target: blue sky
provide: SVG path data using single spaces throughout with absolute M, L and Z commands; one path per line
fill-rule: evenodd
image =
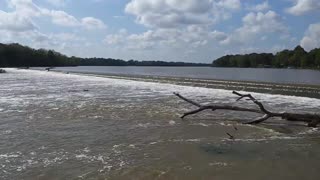
M 209 62 L 221 56 L 228 54 L 259 52 L 269 52 L 273 53 L 286 48 L 291 49 L 298 45 L 302 45 L 307 51 L 320 46 L 320 0 L 314 0 L 224 0 L 2 0 L 0 4 L 0 43 L 7 43 L 16 42 L 36 48 L 54 49 L 70 56 L 91 57 L 106 57 L 125 59 L 200 62 Z

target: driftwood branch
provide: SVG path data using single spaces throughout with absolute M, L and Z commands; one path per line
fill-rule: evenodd
M 201 112 L 205 110 L 213 110 L 211 111 L 220 110 L 227 110 L 238 111 L 255 113 L 263 115 L 262 116 L 252 121 L 244 123 L 247 124 L 258 124 L 267 120 L 274 117 L 280 117 L 280 118 L 288 121 L 292 121 L 303 122 L 307 123 L 309 127 L 316 127 L 320 122 L 320 115 L 316 114 L 304 114 L 292 113 L 282 112 L 280 113 L 276 112 L 272 112 L 266 109 L 262 103 L 256 99 L 250 94 L 242 94 L 238 92 L 234 91 L 232 93 L 240 97 L 235 101 L 239 101 L 245 99 L 249 101 L 251 101 L 259 107 L 259 109 L 253 108 L 246 108 L 238 106 L 230 105 L 226 104 L 220 105 L 222 104 L 202 105 L 183 96 L 178 93 L 174 93 L 174 96 L 175 95 L 181 99 L 197 107 L 198 109 L 184 113 L 181 117 L 182 119 L 186 117 L 187 116 Z

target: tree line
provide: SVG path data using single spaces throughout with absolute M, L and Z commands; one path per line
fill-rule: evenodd
M 275 55 L 270 53 L 254 53 L 242 55 L 227 55 L 219 58 L 213 61 L 212 66 L 217 67 L 241 67 L 246 68 L 250 67 L 254 68 L 261 67 L 284 68 L 314 68 L 320 69 L 320 48 L 314 49 L 307 53 L 301 46 L 297 46 L 294 50 L 284 50 L 276 53 Z
M 43 67 L 66 66 L 209 66 L 209 64 L 201 63 L 172 62 L 158 61 L 141 61 L 133 60 L 125 61 L 120 59 L 104 58 L 82 58 L 73 56 L 69 57 L 53 50 L 39 49 L 35 49 L 15 43 L 9 44 L 0 44 L 0 67 Z M 284 50 L 275 54 L 267 53 L 254 53 L 242 55 L 239 54 L 235 55 L 227 55 L 217 59 L 212 62 L 212 66 L 217 67 L 251 67 L 255 68 L 260 67 L 287 68 L 320 68 L 320 48 L 314 49 L 307 53 L 301 46 L 297 46 L 294 50 Z
M 133 60 L 125 61 L 120 59 L 104 58 L 82 58 L 73 56 L 69 57 L 53 50 L 39 49 L 35 49 L 15 43 L 9 44 L 0 44 L 0 67 L 43 67 L 66 66 L 208 66 L 211 64 L 199 63 L 173 62 L 157 61 L 141 61 Z

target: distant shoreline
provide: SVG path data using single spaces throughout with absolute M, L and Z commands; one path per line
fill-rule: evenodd
M 294 50 L 285 50 L 275 53 L 277 54 L 267 53 L 256 53 L 246 54 L 226 55 L 217 59 L 212 62 L 212 66 L 217 67 L 229 67 L 252 68 L 285 68 L 294 69 L 298 68 L 307 69 L 320 69 L 320 48 L 316 48 L 308 52 L 304 50 L 301 46 L 297 46 Z
M 0 67 L 37 67 L 76 66 L 210 66 L 210 63 L 199 63 L 175 61 L 153 60 L 136 60 L 132 59 L 127 61 L 122 59 L 108 58 L 99 58 L 95 57 L 89 58 L 84 58 L 72 56 L 70 57 L 58 52 L 53 50 L 39 49 L 35 49 L 15 43 L 9 44 L 4 44 L 0 43 Z
M 286 70 L 284 69 L 299 70 L 309 70 L 320 71 L 320 68 L 303 68 L 299 67 L 295 68 L 279 67 L 241 67 L 219 67 L 213 66 L 210 64 L 207 65 L 199 66 L 191 66 L 193 65 L 187 66 L 168 66 L 170 65 L 165 66 L 147 65 L 149 66 L 139 65 L 135 65 L 119 66 L 115 65 L 105 66 L 97 66 L 93 65 L 81 66 L 44 66 L 24 67 L 0 67 L 1 68 L 14 68 L 23 69 L 27 69 L 32 68 L 30 69 L 37 68 L 51 68 L 51 69 L 63 67 L 165 67 L 202 67 L 221 68 L 226 68 L 230 69 L 232 68 L 251 69 L 281 69 Z

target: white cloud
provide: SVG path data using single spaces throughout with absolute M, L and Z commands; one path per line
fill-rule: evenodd
M 74 27 L 88 29 L 88 30 L 105 28 L 106 26 L 101 20 L 91 17 L 86 17 L 79 19 L 71 15 L 64 11 L 53 10 L 38 6 L 31 0 L 9 0 L 7 1 L 10 12 L 7 12 L 0 10 L 0 42 L 5 43 L 13 43 L 11 42 L 20 43 L 35 48 L 39 48 L 54 49 L 63 53 L 70 54 L 72 51 L 73 55 L 80 53 L 77 46 L 85 44 L 85 39 L 77 33 L 63 33 L 65 29 L 61 29 L 62 33 L 57 34 L 48 32 L 49 33 L 41 33 L 41 27 L 37 26 L 38 20 L 46 20 L 46 18 L 51 18 L 52 23 L 56 25 L 73 28 Z
M 16 13 L 8 13 L 0 10 L 0 30 L 5 30 L 9 31 L 20 32 L 34 30 L 36 29 L 36 25 L 28 18 L 20 15 Z
M 71 33 L 51 33 L 47 34 L 39 32 L 38 30 L 28 31 L 13 31 L 1 30 L 0 28 L 0 32 L 3 36 L 0 38 L 1 42 L 17 42 L 25 44 L 35 48 L 41 48 L 56 49 L 63 50 L 63 48 L 61 48 L 61 44 L 66 44 L 73 45 L 74 43 L 85 42 L 85 38 L 81 37 L 80 38 L 77 34 Z
M 104 42 L 110 45 L 117 45 L 121 44 L 125 41 L 125 37 L 119 34 L 109 34 L 111 35 L 107 35 L 104 40 Z
M 227 34 L 223 32 L 217 31 L 213 31 L 212 33 L 211 31 L 209 35 L 211 35 L 209 36 L 216 40 L 220 42 L 225 40 L 227 38 Z
M 320 1 L 318 0 L 295 0 L 295 4 L 291 7 L 286 10 L 289 13 L 298 16 L 298 15 L 302 15 L 313 11 L 320 11 Z
M 107 35 L 104 41 L 106 44 L 123 48 L 138 50 L 150 49 L 155 48 L 177 48 L 186 47 L 195 48 L 202 47 L 210 43 L 216 43 L 223 40 L 227 37 L 225 33 L 218 31 L 211 31 L 211 32 L 206 29 L 196 26 L 190 26 L 186 29 L 163 29 L 149 30 L 143 33 L 139 34 L 129 34 L 125 31 L 121 31 L 115 34 Z
M 82 18 L 81 23 L 84 28 L 85 26 L 85 28 L 90 30 L 95 29 L 105 29 L 107 27 L 101 20 L 91 17 L 84 17 L 86 18 Z
M 50 16 L 52 18 L 52 22 L 57 25 L 63 26 L 67 26 L 72 27 L 79 26 L 80 24 L 80 23 L 74 16 L 70 15 L 67 13 L 63 11 L 50 10 L 44 9 L 42 11 L 44 15 Z
M 230 12 L 237 10 L 241 8 L 240 0 L 202 0 L 199 4 L 199 0 L 156 0 L 152 1 L 148 0 L 132 0 L 126 5 L 125 12 L 136 16 L 136 21 L 140 24 L 144 25 L 148 27 L 163 28 L 173 28 L 192 25 L 209 25 L 214 23 L 222 19 L 230 18 Z
M 257 12 L 259 13 L 252 13 L 254 12 L 249 13 L 244 17 L 242 18 L 243 24 L 240 28 L 236 29 L 228 38 L 223 41 L 222 40 L 222 44 L 245 43 L 250 43 L 255 40 L 257 36 L 262 34 L 269 33 L 287 33 L 288 30 L 286 26 L 284 26 L 279 15 L 273 11 L 269 11 L 265 13 Z
M 254 11 L 259 12 L 269 10 L 271 8 L 268 1 L 265 1 L 260 4 L 254 5 L 248 5 L 247 9 L 251 11 Z
M 268 32 L 285 31 L 286 29 L 284 25 L 280 22 L 280 17 L 276 12 L 272 11 L 269 11 L 265 13 L 257 12 L 259 13 L 250 13 L 245 16 L 242 20 L 243 20 L 244 26 L 246 28 L 253 32 Z
M 144 50 L 156 49 L 160 49 L 164 51 L 172 51 L 172 49 L 183 49 L 187 52 L 194 48 L 207 47 L 213 44 L 218 45 L 220 41 L 224 41 L 227 37 L 226 33 L 215 30 L 212 30 L 211 24 L 212 25 L 220 20 L 231 17 L 231 13 L 242 8 L 239 0 L 203 0 L 200 2 L 197 0 L 187 0 L 183 1 L 179 0 L 156 0 L 152 1 L 148 0 L 132 0 L 126 5 L 125 12 L 136 16 L 136 22 L 150 28 L 150 29 L 142 33 L 131 34 L 126 31 L 107 35 L 104 40 L 105 44 L 111 47 L 121 49 L 133 50 L 137 52 L 144 52 Z
M 79 20 L 73 16 L 63 11 L 50 10 L 50 11 L 46 9 L 42 9 L 42 13 L 45 15 L 49 16 L 52 18 L 52 22 L 57 25 L 71 27 L 82 27 L 89 30 L 104 29 L 107 27 L 104 23 L 104 22 L 96 18 L 92 17 L 85 17 L 80 20 Z
M 37 6 L 32 0 L 9 0 L 8 3 L 9 7 L 10 7 L 15 10 L 10 14 L 15 14 L 16 18 L 17 19 L 23 19 L 27 22 L 32 22 L 32 18 L 36 17 L 38 18 L 42 18 L 46 16 L 51 18 L 52 19 L 52 23 L 60 26 L 73 27 L 82 27 L 89 30 L 99 29 L 103 29 L 107 26 L 100 20 L 92 17 L 85 17 L 81 19 L 80 20 L 64 11 L 56 10 L 52 10 L 45 8 Z M 16 24 L 21 23 L 23 23 L 19 21 L 16 22 Z
M 303 47 L 307 50 L 310 50 L 314 48 L 319 48 L 320 46 L 320 38 L 319 40 L 320 34 L 320 23 L 316 23 L 318 24 L 311 24 L 308 28 L 306 32 L 304 37 L 303 38 L 300 43 L 302 47 Z
M 28 18 L 38 16 L 40 16 L 41 12 L 40 14 L 41 9 L 40 11 L 41 8 L 34 4 L 32 0 L 8 0 L 8 4 L 10 8 L 14 9 L 14 12 L 21 16 L 28 17 Z
M 136 16 L 136 22 L 152 29 L 150 29 L 142 33 L 137 34 L 119 33 L 107 35 L 104 41 L 106 44 L 114 46 L 123 47 L 130 49 L 140 50 L 156 48 L 180 48 L 184 47 L 193 48 L 197 48 L 207 46 L 210 44 L 225 40 L 228 36 L 224 33 L 216 30 L 212 30 L 211 25 L 221 20 L 226 19 L 231 17 L 231 13 L 241 9 L 241 4 L 240 0 L 203 0 L 200 2 L 197 0 L 187 0 L 183 1 L 179 0 L 156 0 L 152 1 L 148 0 L 132 0 L 126 5 L 125 12 Z
M 37 27 L 34 22 L 32 18 L 38 16 L 39 16 L 39 7 L 33 4 L 32 0 L 10 0 L 12 1 L 8 1 L 8 5 L 10 9 L 11 8 L 15 10 L 11 12 L 0 11 L 0 30 L 4 30 L 9 31 L 16 32 L 31 31 L 37 29 Z
M 218 6 L 221 6 L 219 7 L 230 9 L 237 10 L 241 8 L 241 4 L 240 0 L 224 0 L 223 1 L 219 1 L 217 2 Z

